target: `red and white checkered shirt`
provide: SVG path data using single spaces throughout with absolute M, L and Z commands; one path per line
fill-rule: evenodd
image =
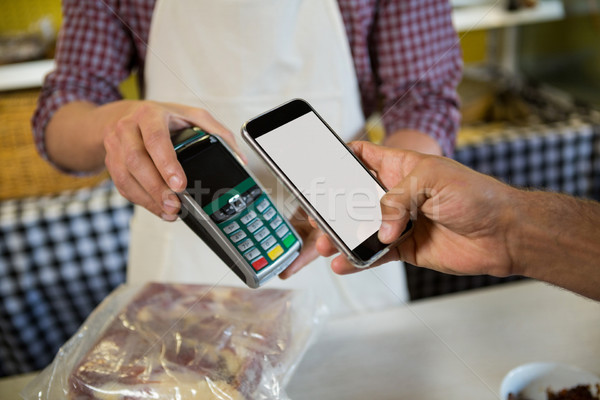
M 382 107 L 384 124 L 388 133 L 401 129 L 414 129 L 431 135 L 441 146 L 446 155 L 452 155 L 460 117 L 456 87 L 461 77 L 462 61 L 460 46 L 451 19 L 451 6 L 447 0 L 337 0 L 345 25 L 358 79 L 364 113 L 369 116 L 378 106 Z M 44 130 L 51 117 L 61 106 L 73 101 L 86 101 L 102 104 L 121 99 L 119 85 L 134 69 L 143 72 L 154 0 L 63 0 L 63 25 L 60 32 L 56 55 L 57 68 L 45 78 L 37 109 L 32 120 L 36 144 L 42 156 L 47 157 L 44 142 Z

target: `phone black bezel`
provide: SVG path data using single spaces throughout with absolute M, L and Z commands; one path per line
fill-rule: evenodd
M 317 112 L 306 101 L 299 99 L 295 99 L 263 114 L 246 123 L 245 129 L 248 134 L 269 160 L 272 165 L 277 165 L 256 139 L 265 134 L 302 116 L 310 112 L 314 113 L 319 119 L 356 160 L 386 193 L 387 190 L 372 174 L 348 147 L 346 144 Z M 336 235 L 336 238 L 357 258 L 363 262 L 367 262 L 389 245 L 379 241 L 377 231 L 355 248 L 351 250 L 320 214 L 315 210 L 320 216 L 323 223 L 327 224 L 329 231 Z M 297 189 L 298 189 L 289 177 L 278 167 L 281 174 Z M 311 203 L 302 195 L 301 191 L 297 191 L 309 205 Z M 410 220 L 405 232 L 410 230 L 411 226 Z

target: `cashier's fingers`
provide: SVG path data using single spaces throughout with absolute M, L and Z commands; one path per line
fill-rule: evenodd
M 245 164 L 248 160 L 241 150 L 237 142 L 233 133 L 212 116 L 210 112 L 204 109 L 177 104 L 170 104 L 174 109 L 179 111 L 183 117 L 185 119 L 194 125 L 212 134 L 220 136 L 237 155 L 242 159 Z
M 127 170 L 122 169 L 111 172 L 111 177 L 115 183 L 115 185 L 122 196 L 130 200 L 135 199 L 135 203 L 147 209 L 151 212 L 167 221 L 174 221 L 177 217 L 177 213 L 166 213 L 152 198 L 142 187 L 137 181 Z M 107 157 L 105 161 L 107 166 L 113 162 Z
M 245 157 L 241 153 L 232 133 L 222 125 L 206 110 L 177 104 L 167 103 L 157 111 L 152 104 L 146 107 L 141 107 L 138 113 L 143 115 L 137 117 L 142 138 L 147 151 L 163 179 L 172 191 L 179 192 L 186 187 L 186 176 L 178 161 L 170 139 L 169 131 L 183 128 L 190 125 L 195 125 L 213 134 L 220 135 L 237 154 L 245 161 Z
M 105 164 L 119 191 L 129 200 L 146 208 L 155 214 L 167 220 L 173 220 L 179 208 L 179 202 L 176 196 L 166 184 L 158 172 L 146 149 L 139 133 L 137 124 L 132 120 L 124 119 L 118 123 L 115 132 L 106 136 L 104 142 L 106 151 Z
M 170 129 L 177 129 L 185 125 L 185 121 L 173 116 L 166 112 L 159 113 L 153 112 L 149 112 L 147 116 L 138 120 L 140 132 L 145 149 L 163 180 L 173 192 L 180 192 L 186 187 L 186 176 L 180 164 L 177 159 L 170 137 Z

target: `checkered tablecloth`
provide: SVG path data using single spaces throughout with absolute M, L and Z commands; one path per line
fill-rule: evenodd
M 65 193 L 58 196 L 5 201 L 0 203 L 0 376 L 20 373 L 43 368 L 50 362 L 59 348 L 77 329 L 82 322 L 101 300 L 125 279 L 125 270 L 129 237 L 129 220 L 133 210 L 130 203 L 120 196 L 111 183 L 106 183 L 97 187 Z
M 530 188 L 541 188 L 547 190 L 561 192 L 583 197 L 593 197 L 597 194 L 600 156 L 600 126 L 573 119 L 571 122 L 503 130 L 486 139 L 460 147 L 455 154 L 456 160 L 479 171 L 496 177 L 513 185 Z
M 585 121 L 575 117 L 569 121 L 554 124 L 505 129 L 468 141 L 458 147 L 455 156 L 456 160 L 476 170 L 496 177 L 505 182 L 524 188 L 533 188 L 566 193 L 576 196 L 600 200 L 600 124 Z M 408 265 L 406 269 L 410 295 L 412 300 L 517 280 L 520 277 L 498 278 L 487 276 L 452 276 Z

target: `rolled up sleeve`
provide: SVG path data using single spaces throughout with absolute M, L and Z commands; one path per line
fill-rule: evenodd
M 91 1 L 63 0 L 63 23 L 58 39 L 55 59 L 56 69 L 46 76 L 32 120 L 33 133 L 37 149 L 44 159 L 48 159 L 45 143 L 45 129 L 54 114 L 63 106 L 73 101 L 83 101 L 102 104 L 121 99 L 119 84 L 131 73 L 134 45 L 123 21 L 119 18 L 115 0 L 107 1 Z M 81 128 L 81 134 L 85 135 L 85 127 Z

